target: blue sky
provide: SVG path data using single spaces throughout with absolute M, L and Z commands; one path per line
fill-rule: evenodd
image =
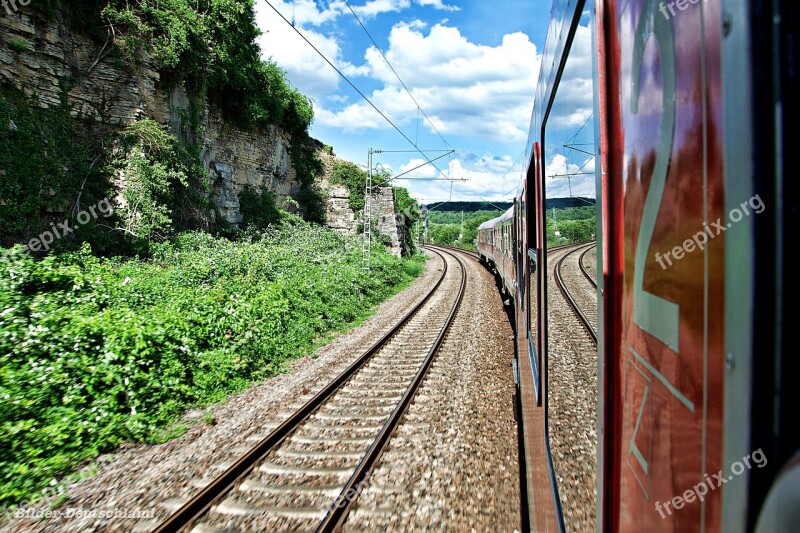
M 398 127 L 402 134 L 377 113 L 352 87 L 263 0 L 256 0 L 257 20 L 263 33 L 259 41 L 265 58 L 270 58 L 285 70 L 292 84 L 314 100 L 315 116 L 310 134 L 333 148 L 338 157 L 366 166 L 368 148 L 385 151 L 374 156 L 374 165 L 389 169 L 393 176 L 426 162 L 416 146 L 432 159 L 451 149 L 456 152 L 429 165 L 405 175 L 411 178 L 436 177 L 440 180 L 397 180 L 395 184 L 408 188 L 412 196 L 425 203 L 447 200 L 510 200 L 520 177 L 540 60 L 552 1 L 548 0 L 513 1 L 413 0 L 347 0 L 318 1 L 310 0 L 268 0 Z M 586 120 L 580 106 L 566 111 L 565 126 L 575 129 L 574 122 Z M 573 168 L 554 151 L 549 156 L 554 167 Z M 553 180 L 556 196 L 566 189 L 566 180 Z M 351 12 L 351 7 L 379 47 L 379 51 Z M 410 95 L 392 71 L 396 71 Z

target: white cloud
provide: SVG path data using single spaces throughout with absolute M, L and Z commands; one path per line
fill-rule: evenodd
M 403 176 L 411 178 L 438 178 L 434 180 L 398 180 L 397 185 L 407 188 L 412 196 L 424 202 L 430 202 L 448 200 L 483 201 L 512 200 L 521 174 L 521 166 L 510 156 L 506 155 L 499 157 L 487 153 L 482 156 L 466 152 L 459 152 L 446 166 L 438 165 L 450 179 L 463 181 L 448 181 L 431 165 L 426 165 Z M 425 160 L 419 156 L 401 165 L 397 172 L 398 174 L 423 164 Z
M 555 154 L 545 168 L 545 177 L 546 197 L 551 198 L 563 198 L 580 196 L 594 198 L 595 194 L 595 163 L 594 158 L 587 156 L 582 156 L 578 158 L 573 158 L 569 161 L 564 154 Z M 568 175 L 575 175 L 571 178 L 564 177 Z
M 506 35 L 499 46 L 494 47 L 470 43 L 457 29 L 437 24 L 425 35 L 421 30 L 425 27 L 418 21 L 396 25 L 391 32 L 386 56 L 419 105 L 442 134 L 466 135 L 488 139 L 521 140 L 526 139 L 539 60 L 536 47 L 525 34 L 519 33 Z M 373 91 L 370 99 L 397 124 L 406 124 L 417 119 L 417 107 L 405 91 L 377 49 L 373 47 L 365 52 L 365 65 L 371 76 L 383 84 L 383 88 Z M 319 112 L 319 123 L 355 131 L 376 126 L 374 122 L 359 122 L 366 115 L 358 107 L 371 107 L 364 101 L 335 112 Z
M 440 10 L 453 11 L 459 11 L 460 7 L 452 5 L 447 5 L 443 4 L 442 0 L 416 0 L 416 3 L 422 6 L 430 6 Z
M 398 12 L 411 6 L 410 0 L 371 0 L 362 6 L 355 6 L 353 9 L 359 17 L 372 18 L 380 14 L 390 12 Z
M 594 132 L 593 111 L 593 99 L 595 92 L 593 80 L 591 33 L 588 26 L 579 26 L 564 71 L 546 127 L 546 153 L 545 184 L 547 198 L 560 198 L 572 196 L 595 197 L 595 179 L 593 174 L 595 167 L 595 159 L 583 151 L 593 152 Z
M 426 123 L 417 108 L 417 103 L 445 139 L 468 145 L 473 152 L 463 151 L 435 163 L 449 175 L 466 181 L 451 182 L 444 180 L 398 181 L 398 185 L 406 186 L 414 197 L 426 200 L 510 200 L 522 173 L 522 165 L 509 155 L 496 156 L 491 153 L 521 150 L 527 136 L 541 56 L 527 35 L 519 32 L 504 35 L 500 44 L 492 46 L 472 41 L 447 22 L 432 25 L 413 17 L 392 27 L 384 53 L 413 95 L 412 99 L 390 69 L 378 49 L 371 47 L 363 51 L 361 63 L 354 59 L 360 55 L 351 49 L 356 40 L 348 38 L 339 22 L 348 22 L 348 31 L 361 31 L 356 27 L 350 28 L 352 16 L 343 1 L 318 2 L 298 0 L 294 7 L 284 0 L 277 0 L 276 7 L 324 54 L 348 76 L 393 123 L 412 139 L 422 139 L 426 132 L 437 136 L 432 125 Z M 257 3 L 258 24 L 266 33 L 259 39 L 265 57 L 271 57 L 286 71 L 293 85 L 314 99 L 315 125 L 342 131 L 351 146 L 357 134 L 367 132 L 370 137 L 392 135 L 390 125 L 370 105 L 353 92 L 325 61 L 267 6 Z M 363 21 L 387 12 L 415 9 L 412 4 L 442 11 L 457 11 L 458 7 L 449 5 L 447 0 L 370 0 L 354 8 Z M 425 162 L 419 155 L 411 161 L 394 161 L 395 174 Z M 411 173 L 413 177 L 437 177 L 438 171 L 427 165 Z M 326 142 L 336 142 L 328 131 Z M 587 118 L 579 113 L 571 121 Z
M 373 18 L 384 13 L 399 12 L 412 6 L 410 0 L 371 0 L 362 6 L 352 6 L 357 15 L 366 19 Z M 415 3 L 423 7 L 429 6 L 439 10 L 452 11 L 460 11 L 459 6 L 446 5 L 440 0 L 415 0 Z

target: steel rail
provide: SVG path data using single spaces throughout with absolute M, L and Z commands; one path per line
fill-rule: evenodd
M 571 255 L 581 249 L 581 245 L 577 245 L 573 250 L 566 253 L 559 259 L 554 268 L 554 275 L 556 283 L 563 296 L 592 338 L 593 341 L 596 345 L 598 341 L 597 334 L 586 316 L 576 303 L 566 286 L 561 275 L 561 268 L 565 260 Z
M 369 472 L 386 447 L 400 420 L 406 411 L 423 380 L 456 316 L 464 296 L 467 278 L 465 265 L 459 256 L 451 254 L 460 265 L 462 272 L 462 277 L 458 295 L 454 304 L 445 322 L 419 370 L 398 404 L 337 498 L 317 528 L 317 533 L 334 531 L 343 524 L 351 505 L 357 498 L 359 491 L 356 489 Z
M 593 248 L 590 245 L 580 256 L 578 261 L 580 269 L 591 285 L 595 288 L 597 288 L 597 283 L 595 279 L 591 275 L 585 267 L 583 262 L 586 255 Z M 596 244 L 593 246 L 596 247 Z
M 426 247 L 431 248 L 438 248 L 443 249 L 450 252 L 460 252 L 465 254 L 476 260 L 479 260 L 479 253 L 475 250 L 474 250 L 447 245 L 437 244 L 432 244 L 430 243 L 425 245 Z
M 322 405 L 345 383 L 394 337 L 397 332 L 407 324 L 432 297 L 443 282 L 448 270 L 447 262 L 441 253 L 431 250 L 440 256 L 444 264 L 441 275 L 437 282 L 424 298 L 389 331 L 351 365 L 244 455 L 180 508 L 157 526 L 153 533 L 170 533 L 177 532 L 195 521 L 207 512 L 213 503 L 228 493 L 233 486 L 252 471 L 255 465 L 304 422 L 314 412 Z

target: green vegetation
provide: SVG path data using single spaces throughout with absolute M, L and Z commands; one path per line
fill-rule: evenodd
M 253 131 L 276 125 L 292 135 L 290 156 L 300 182 L 302 211 L 309 221 L 324 220 L 324 196 L 313 180 L 324 168 L 306 131 L 313 119 L 312 102 L 292 88 L 276 64 L 260 60 L 252 0 L 77 0 L 73 2 L 41 0 L 38 17 L 72 13 L 71 23 L 99 42 L 100 57 L 135 72 L 144 56 L 155 61 L 165 86 L 182 84 L 191 100 L 178 137 L 153 120 L 141 120 L 121 128 L 71 114 L 66 95 L 76 78 L 61 79 L 62 105 L 43 109 L 15 89 L 0 85 L 0 354 L 0 506 L 16 504 L 123 441 L 160 442 L 184 433 L 189 424 L 180 418 L 188 407 L 208 405 L 286 369 L 288 360 L 310 354 L 330 335 L 364 319 L 375 305 L 402 288 L 423 270 L 423 258 L 413 255 L 413 243 L 407 238 L 409 259 L 399 260 L 374 246 L 370 276 L 363 275 L 359 240 L 346 238 L 277 209 L 272 191 L 249 187 L 239 195 L 244 231 L 224 226 L 213 213 L 208 174 L 200 162 L 200 116 L 206 104 L 219 107 L 228 121 Z M 76 230 L 58 239 L 50 253 L 34 256 L 18 247 L 10 253 L 6 248 L 31 239 L 64 221 Z M 399 208 L 405 212 L 407 236 L 420 210 L 404 189 L 394 189 Z M 351 172 L 354 165 L 339 175 L 344 184 L 354 183 L 352 201 L 363 203 L 363 176 Z M 76 223 L 88 206 L 118 204 L 114 214 Z M 387 185 L 387 175 L 376 178 L 375 186 Z
M 474 249 L 474 245 L 477 234 L 477 227 L 484 222 L 501 215 L 504 210 L 464 212 L 462 225 L 462 212 L 433 210 L 428 213 L 429 228 L 428 235 L 430 240 L 435 243 L 469 248 Z M 596 215 L 594 206 L 575 207 L 548 209 L 546 220 L 546 234 L 548 246 L 593 240 L 596 232 Z M 463 230 L 463 237 L 458 238 Z
M 463 213 L 463 226 L 461 222 L 462 218 L 462 211 L 455 212 L 434 210 L 428 212 L 428 220 L 429 224 L 428 233 L 429 240 L 435 243 L 474 249 L 477 236 L 477 228 L 484 222 L 501 215 L 504 211 L 496 210 L 482 210 Z
M 399 260 L 374 247 L 371 275 L 363 276 L 359 243 L 285 213 L 280 224 L 235 243 L 200 232 L 184 233 L 166 242 L 151 244 L 151 260 L 96 258 L 88 247 L 38 260 L 20 252 L 0 259 L 0 353 L 4 353 L 0 377 L 0 506 L 20 501 L 86 461 L 126 440 L 161 441 L 184 431 L 177 419 L 189 406 L 204 406 L 286 369 L 287 361 L 309 354 L 329 335 L 363 319 L 374 305 L 402 288 L 422 270 L 421 259 Z
M 95 23 L 106 27 L 119 53 L 131 64 L 135 63 L 144 49 L 153 57 L 159 69 L 169 81 L 185 82 L 191 94 L 201 99 L 205 97 L 222 108 L 226 115 L 244 127 L 254 128 L 278 125 L 293 135 L 305 133 L 313 118 L 313 110 L 310 100 L 290 86 L 283 71 L 272 61 L 262 61 L 256 39 L 260 33 L 255 21 L 253 0 L 163 0 L 156 2 L 121 0 L 109 0 L 94 4 L 102 6 Z
M 327 197 L 315 179 L 324 173 L 324 164 L 317 154 L 316 148 L 307 133 L 302 133 L 294 135 L 294 140 L 291 148 L 290 155 L 296 174 L 301 186 L 298 199 L 305 213 L 305 219 L 312 222 L 325 223 Z
M 331 183 L 347 187 L 350 193 L 349 200 L 349 205 L 352 210 L 357 213 L 364 209 L 365 201 L 365 190 L 367 173 L 351 162 L 336 159 L 334 162 L 329 177 Z M 388 186 L 388 179 L 390 176 L 386 172 L 373 175 L 372 183 L 374 187 Z
M 417 201 L 409 196 L 407 189 L 400 187 L 394 187 L 396 210 L 401 214 L 403 223 L 402 228 L 404 240 L 404 245 L 403 256 L 413 256 L 416 252 L 414 241 L 414 231 L 415 227 L 421 220 L 421 210 Z
M 18 38 L 12 38 L 7 43 L 8 47 L 13 51 L 17 53 L 23 53 L 29 51 L 28 47 L 28 43 L 26 40 Z
M 280 219 L 280 212 L 275 204 L 275 195 L 270 191 L 264 188 L 258 190 L 248 184 L 239 194 L 240 208 L 240 212 L 242 216 L 242 223 L 245 227 L 252 226 L 263 231 Z
M 68 112 L 61 108 L 43 109 L 33 104 L 19 91 L 0 85 L 0 245 L 7 246 L 30 239 L 47 227 L 46 214 L 48 210 L 57 210 L 64 214 L 59 221 L 74 215 L 82 206 L 91 205 L 110 195 L 110 179 L 101 172 L 103 165 L 98 156 L 103 151 L 103 139 L 91 133 L 86 124 L 71 119 Z M 68 237 L 72 240 L 87 237 L 95 229 L 91 224 Z
M 72 118 L 66 95 L 76 81 L 72 74 L 59 81 L 63 92 L 61 105 L 44 110 L 13 88 L 0 88 L 0 245 L 29 241 L 52 223 L 74 216 L 82 206 L 115 196 L 110 183 L 121 180 L 128 189 L 122 193 L 126 207 L 117 214 L 116 225 L 104 233 L 92 225 L 59 242 L 59 246 L 73 246 L 88 239 L 97 252 L 146 253 L 150 242 L 162 240 L 186 229 L 225 230 L 215 226 L 207 174 L 200 163 L 200 117 L 207 104 L 219 108 L 230 123 L 251 132 L 277 125 L 292 136 L 290 156 L 301 185 L 299 200 L 307 220 L 324 221 L 326 199 L 314 181 L 324 168 L 307 133 L 314 116 L 311 101 L 291 86 L 284 72 L 274 62 L 261 60 L 253 0 L 164 0 L 157 2 L 118 0 L 44 0 L 33 7 L 40 15 L 54 20 L 60 12 L 78 30 L 98 42 L 96 62 L 106 60 L 135 73 L 144 59 L 154 62 L 166 87 L 183 85 L 189 98 L 189 109 L 183 113 L 182 135 L 177 140 L 161 126 L 150 120 L 139 121 L 120 131 L 89 118 Z M 6 44 L 17 52 L 30 47 L 30 43 L 15 39 Z
M 594 240 L 596 232 L 596 206 L 584 206 L 560 209 L 551 209 L 547 211 L 546 228 L 546 238 L 548 246 L 554 246 L 576 242 L 582 242 Z M 555 235 L 557 230 L 560 235 Z
M 66 220 L 77 229 L 56 242 L 57 249 L 77 249 L 82 242 L 89 242 L 96 253 L 146 253 L 150 242 L 163 240 L 180 231 L 193 228 L 211 229 L 209 217 L 212 207 L 208 192 L 208 175 L 199 160 L 197 149 L 188 141 L 173 137 L 165 127 L 151 120 L 141 120 L 117 131 L 98 128 L 90 122 L 72 119 L 66 107 L 40 108 L 15 89 L 0 86 L 0 123 L 8 126 L 0 127 L 0 245 L 7 246 L 28 241 L 49 228 Z M 116 196 L 111 183 L 119 178 L 125 183 L 121 195 L 124 205 L 117 209 L 113 219 L 92 220 L 87 224 L 76 224 L 75 219 L 82 210 Z
M 349 199 L 349 207 L 356 213 L 362 212 L 365 204 L 365 187 L 367 175 L 365 171 L 361 169 L 353 163 L 341 160 L 335 160 L 333 164 L 329 179 L 332 184 L 342 185 L 348 188 L 350 194 Z M 411 257 L 415 252 L 413 233 L 415 225 L 421 218 L 420 206 L 417 201 L 410 197 L 407 190 L 401 187 L 393 187 L 396 209 L 403 218 L 403 228 L 405 247 L 403 254 Z M 390 172 L 382 170 L 374 174 L 372 179 L 373 187 L 389 187 Z M 376 239 L 380 240 L 384 237 L 376 233 Z
M 114 173 L 125 177 L 125 186 L 122 192 L 124 204 L 117 212 L 119 220 L 119 229 L 136 240 L 163 240 L 172 225 L 171 206 L 175 204 L 175 197 L 178 186 L 188 187 L 191 173 L 199 178 L 204 174 L 199 162 L 188 154 L 183 146 L 161 125 L 151 120 L 142 120 L 132 124 L 123 130 L 112 154 L 110 165 Z

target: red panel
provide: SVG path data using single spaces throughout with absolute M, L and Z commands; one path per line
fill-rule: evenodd
M 672 15 L 660 10 L 656 0 L 605 1 L 604 5 L 605 49 L 607 115 L 603 117 L 604 155 L 607 160 L 608 180 L 604 183 L 606 238 L 604 270 L 608 344 L 607 407 L 613 408 L 606 421 L 606 503 L 612 530 L 713 531 L 720 529 L 720 490 L 710 491 L 702 501 L 685 502 L 678 510 L 672 500 L 721 469 L 724 279 L 724 235 L 707 238 L 703 248 L 675 255 L 673 250 L 723 216 L 720 57 L 720 10 L 718 2 L 680 3 L 689 7 Z

